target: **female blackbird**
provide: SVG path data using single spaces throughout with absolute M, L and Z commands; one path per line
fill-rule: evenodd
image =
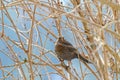
M 55 51 L 57 55 L 60 60 L 66 60 L 70 61 L 75 58 L 80 58 L 80 60 L 83 60 L 81 61 L 88 63 L 92 63 L 80 55 L 77 49 L 73 47 L 74 46 L 63 38 L 65 37 L 59 37 L 59 38 L 55 46 Z

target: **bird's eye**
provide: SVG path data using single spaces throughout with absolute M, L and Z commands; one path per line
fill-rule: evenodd
M 64 41 L 64 37 L 59 37 L 60 42 L 61 41 Z
M 60 36 L 58 40 L 61 40 L 61 38 Z

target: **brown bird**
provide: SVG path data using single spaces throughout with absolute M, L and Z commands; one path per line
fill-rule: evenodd
M 60 60 L 66 60 L 70 61 L 75 58 L 80 58 L 80 60 L 83 60 L 81 61 L 88 63 L 92 63 L 80 55 L 77 49 L 73 47 L 73 45 L 69 42 L 64 39 L 64 37 L 59 37 L 58 41 L 56 43 L 55 47 L 55 51 L 57 55 Z

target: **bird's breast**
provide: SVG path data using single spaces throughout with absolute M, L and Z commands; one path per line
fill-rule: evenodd
M 58 51 L 62 51 L 64 48 L 65 47 L 59 44 L 58 43 L 55 47 L 55 50 Z

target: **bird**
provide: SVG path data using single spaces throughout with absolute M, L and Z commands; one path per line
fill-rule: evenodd
M 64 39 L 64 37 L 59 37 L 57 41 L 56 40 L 55 49 L 55 53 L 56 53 L 58 58 L 59 58 L 60 61 L 65 61 L 63 60 L 71 61 L 72 59 L 79 58 L 82 62 L 87 63 L 92 63 L 90 61 L 85 58 L 80 54 L 79 53 L 79 52 L 71 43 Z

